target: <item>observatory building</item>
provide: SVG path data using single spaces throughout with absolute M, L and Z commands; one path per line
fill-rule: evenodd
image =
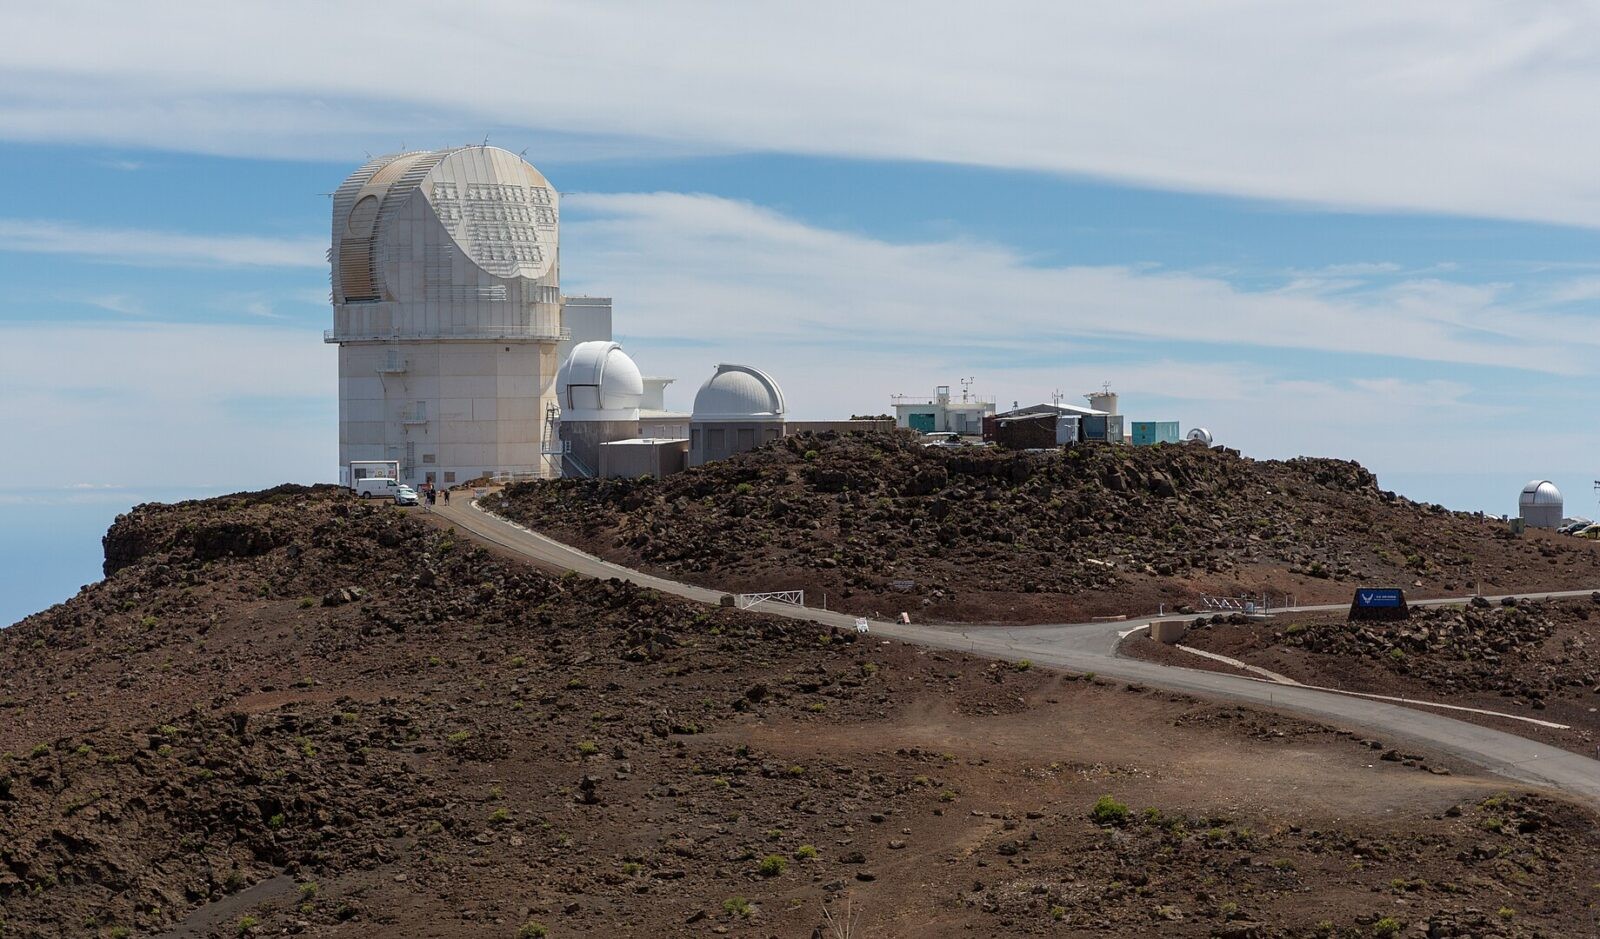
M 640 412 L 645 393 L 644 379 L 634 362 L 615 341 L 594 340 L 578 343 L 560 369 L 556 382 L 559 417 L 558 436 L 564 443 L 562 450 L 562 476 L 594 476 L 599 468 L 600 444 L 639 436 Z
M 719 364 L 696 394 L 691 418 L 689 464 L 696 466 L 755 448 L 785 436 L 786 407 L 782 391 L 771 377 L 759 369 L 745 365 Z
M 333 195 L 330 260 L 334 325 L 323 338 L 339 346 L 340 473 L 348 477 L 351 460 L 397 460 L 402 480 L 449 485 L 485 475 L 555 476 L 561 471 L 546 436 L 561 345 L 571 340 L 559 284 L 559 201 L 557 191 L 539 171 L 515 154 L 486 145 L 387 155 L 370 160 L 349 176 Z M 582 297 L 572 308 L 583 338 L 610 339 L 610 300 Z M 636 396 L 642 391 L 636 369 L 628 386 Z
M 1562 523 L 1564 504 L 1563 496 L 1554 484 L 1547 480 L 1532 480 L 1523 487 L 1519 497 L 1519 515 L 1528 527 L 1543 528 L 1558 528 Z

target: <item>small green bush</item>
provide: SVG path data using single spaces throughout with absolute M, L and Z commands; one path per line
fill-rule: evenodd
M 1033 663 L 1027 659 L 1023 659 L 1016 662 L 1013 667 L 1017 671 L 1027 671 L 1032 668 Z
M 240 920 L 237 930 L 238 934 L 242 936 L 245 935 L 258 926 L 260 921 L 254 916 L 246 915 Z
M 1129 814 L 1128 806 L 1115 800 L 1111 795 L 1107 794 L 1099 798 L 1091 810 L 1090 817 L 1098 825 L 1121 825 L 1127 821 Z
M 1401 924 L 1394 917 L 1383 917 L 1376 922 L 1372 929 L 1372 934 L 1375 939 L 1391 939 L 1401 934 Z
M 517 934 L 518 939 L 546 939 L 550 933 L 547 926 L 537 922 L 529 921 L 520 928 Z
M 730 914 L 741 917 L 748 917 L 752 911 L 752 906 L 748 900 L 741 896 L 733 896 L 724 901 L 723 906 L 724 911 Z
M 773 854 L 765 857 L 759 863 L 758 872 L 765 877 L 774 877 L 783 873 L 787 863 L 786 859 L 779 855 Z
M 811 860 L 818 857 L 818 849 L 814 846 L 809 844 L 805 844 L 796 849 L 793 856 L 798 860 Z
M 581 756 L 586 757 L 596 755 L 599 751 L 598 745 L 593 740 L 585 740 L 578 743 L 577 750 Z

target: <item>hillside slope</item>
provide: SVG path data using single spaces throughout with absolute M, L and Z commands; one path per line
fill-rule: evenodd
M 909 610 L 923 617 L 974 622 L 1041 622 L 1172 607 L 1201 595 L 1294 595 L 1304 602 L 1348 599 L 1355 583 L 1405 586 L 1417 596 L 1470 592 L 1474 586 L 1524 591 L 1600 585 L 1600 555 L 1594 543 L 1534 534 L 1513 538 L 1500 521 L 1411 502 L 1380 489 L 1373 475 L 1355 463 L 1324 459 L 1255 461 L 1217 450 L 1188 446 L 1141 448 L 1086 445 L 1050 454 L 926 448 L 905 435 L 806 435 L 659 480 L 559 480 L 514 485 L 487 500 L 495 511 L 609 558 L 723 590 L 752 591 L 803 588 L 832 607 L 860 612 Z
M 333 489 L 280 489 L 130 512 L 105 537 L 108 579 L 0 634 L 0 936 L 14 938 L 298 935 L 347 937 L 808 936 L 850 901 L 869 936 L 1134 934 L 1275 936 L 1371 934 L 1385 922 L 1438 935 L 1577 935 L 1589 924 L 1600 878 L 1600 831 L 1590 810 L 1473 776 L 1434 757 L 1379 762 L 1358 735 L 1270 714 L 829 632 L 806 624 L 689 605 L 620 583 L 553 577 L 491 556 L 413 513 L 361 503 Z

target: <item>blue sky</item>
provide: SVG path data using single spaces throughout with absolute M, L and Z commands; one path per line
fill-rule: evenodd
M 1334 455 L 1360 459 L 1400 492 L 1462 508 L 1509 512 L 1526 478 L 1555 478 L 1574 512 L 1594 514 L 1592 413 L 1600 281 L 1600 138 L 1589 103 L 1600 65 L 1593 12 L 1566 4 L 1354 4 L 1297 11 L 1243 1 L 1197 10 L 1136 2 L 1114 13 L 1008 3 L 975 22 L 966 8 L 809 4 L 810 13 L 701 4 L 698 18 L 633 4 L 465 4 L 449 25 L 419 30 L 429 6 L 389 3 L 379 24 L 353 8 L 247 3 L 201 12 L 73 2 L 23 12 L 0 42 L 0 160 L 11 180 L 0 223 L 0 434 L 0 475 L 0 624 L 61 598 L 96 576 L 103 525 L 130 503 L 329 478 L 335 473 L 334 355 L 319 339 L 330 318 L 325 264 L 328 194 L 366 154 L 483 139 L 526 155 L 563 190 L 562 271 L 566 290 L 615 296 L 617 333 L 646 372 L 678 376 L 668 398 L 683 406 L 718 360 L 748 361 L 775 373 L 800 418 L 884 409 L 888 397 L 974 376 L 976 391 L 1023 404 L 1113 383 L 1134 418 L 1177 419 L 1257 456 Z M 372 41 L 356 50 L 336 39 L 364 29 Z

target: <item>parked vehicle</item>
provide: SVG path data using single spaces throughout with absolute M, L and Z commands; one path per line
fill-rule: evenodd
M 400 485 L 395 488 L 393 497 L 395 505 L 419 505 L 419 494 L 412 487 L 405 485 Z
M 386 477 L 367 477 L 355 481 L 353 491 L 360 497 L 364 499 L 376 497 L 381 498 L 391 498 L 395 496 L 397 490 L 401 485 L 397 479 Z

